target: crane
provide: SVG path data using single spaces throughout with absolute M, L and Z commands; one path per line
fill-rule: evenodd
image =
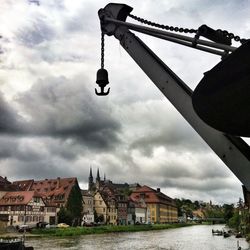
M 181 29 L 186 33 L 195 33 L 194 37 L 178 34 L 168 31 L 156 29 L 162 26 L 137 17 L 130 14 L 133 8 L 124 4 L 110 3 L 98 11 L 102 34 L 102 44 L 105 35 L 112 36 L 119 40 L 121 45 L 139 66 L 177 110 L 243 184 L 243 190 L 250 193 L 250 146 L 239 136 L 250 136 L 250 86 L 249 82 L 250 78 L 250 41 L 246 39 L 241 39 L 231 33 L 216 31 L 203 24 L 198 30 Z M 131 30 L 166 40 L 196 49 L 221 56 L 222 60 L 216 66 L 206 73 L 194 91 L 173 72 L 141 39 L 131 32 Z M 97 83 L 102 90 L 98 93 L 96 89 L 96 94 L 101 95 L 107 95 L 110 91 L 105 92 L 104 89 L 108 82 L 108 76 L 102 61 L 102 67 L 97 73 Z M 126 20 L 128 16 L 155 27 L 154 28 L 127 22 Z M 231 41 L 234 37 L 235 41 L 239 41 L 243 44 L 238 48 L 231 45 Z M 171 29 L 176 31 L 176 27 Z M 207 39 L 201 39 L 202 36 Z

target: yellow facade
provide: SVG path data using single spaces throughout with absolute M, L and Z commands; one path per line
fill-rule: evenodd
M 102 222 L 106 223 L 107 221 L 107 205 L 101 195 L 100 192 L 96 192 L 94 196 L 94 208 L 96 212 L 97 216 L 101 216 L 102 215 L 104 219 L 104 221 Z
M 108 200 L 107 216 L 107 224 L 117 225 L 117 210 L 115 200 L 110 200 L 109 202 Z
M 178 220 L 178 215 L 177 208 L 173 206 L 168 204 L 156 203 L 149 203 L 148 202 L 147 207 L 150 211 L 150 221 L 154 223 L 168 223 L 177 222 Z

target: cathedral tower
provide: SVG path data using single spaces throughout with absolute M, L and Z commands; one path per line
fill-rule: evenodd
M 92 169 L 90 166 L 89 180 L 88 186 L 88 190 L 93 191 L 94 185 L 93 180 Z

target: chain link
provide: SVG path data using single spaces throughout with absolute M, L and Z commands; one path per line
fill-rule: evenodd
M 183 33 L 181 32 L 188 33 L 195 33 L 198 31 L 194 29 L 183 28 L 171 26 L 165 25 L 160 24 L 153 22 L 147 20 L 131 14 L 129 14 L 129 18 L 130 17 L 135 20 L 144 24 L 145 24 L 159 28 L 172 31 L 177 32 Z
M 101 67 L 103 70 L 104 66 L 104 34 L 102 31 L 101 36 Z
M 144 24 L 162 29 L 168 30 L 171 31 L 178 32 L 183 33 L 181 32 L 188 33 L 197 33 L 197 30 L 195 29 L 191 29 L 179 27 L 170 26 L 166 25 L 159 24 L 139 17 L 131 14 L 129 14 L 129 18 L 130 17 L 135 20 Z M 237 43 L 238 41 L 242 43 L 243 43 L 247 41 L 247 39 L 241 38 L 240 37 L 233 34 L 234 33 L 229 33 L 228 31 L 219 29 L 217 31 L 222 33 L 223 35 L 223 36 L 227 37 L 231 39 L 234 39 Z
M 227 30 L 223 30 L 219 29 L 217 31 L 223 34 L 223 36 L 227 37 L 231 39 L 233 39 L 237 42 L 239 42 L 243 44 L 244 43 L 248 40 L 246 39 L 238 37 L 240 36 L 234 35 L 233 33 L 229 33 Z

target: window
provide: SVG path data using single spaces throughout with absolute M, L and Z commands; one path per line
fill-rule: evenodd
M 99 205 L 102 205 L 102 201 L 99 201 Z
M 103 212 L 105 212 L 105 208 L 103 208 Z
M 24 216 L 18 216 L 18 220 L 19 222 L 23 222 L 24 220 Z
M 34 197 L 34 201 L 35 203 L 39 203 L 40 201 L 40 197 Z
M 56 212 L 56 208 L 54 207 L 47 207 L 47 212 Z

